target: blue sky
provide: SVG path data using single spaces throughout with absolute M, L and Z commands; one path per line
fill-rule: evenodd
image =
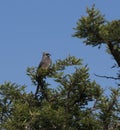
M 85 15 L 86 7 L 90 7 L 95 3 L 97 8 L 107 17 L 105 18 L 109 20 L 120 19 L 120 8 L 119 10 L 120 0 L 112 1 L 88 0 L 82 1 L 84 0 L 58 0 L 60 1 L 54 0 L 1 0 L 0 3 L 0 84 L 7 81 L 15 82 L 22 85 L 24 84 L 28 85 L 27 90 L 30 91 L 34 89 L 31 85 L 30 79 L 26 74 L 26 68 L 33 66 L 38 66 L 41 59 L 42 52 L 46 51 L 51 53 L 53 62 L 58 59 L 62 59 L 66 57 L 70 54 L 75 56 L 84 60 L 84 64 L 87 64 L 90 69 L 91 79 L 94 80 L 94 79 L 105 88 L 115 84 L 113 81 L 109 80 L 101 79 L 94 76 L 94 73 L 102 75 L 115 75 L 115 69 L 110 69 L 114 62 L 111 57 L 111 56 L 105 53 L 105 48 L 100 49 L 89 47 L 82 44 L 82 40 L 71 37 L 74 32 L 73 28 L 76 27 L 76 23 L 80 17 Z

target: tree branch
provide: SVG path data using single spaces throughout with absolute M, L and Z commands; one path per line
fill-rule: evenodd
M 114 49 L 114 44 L 113 46 L 112 42 L 108 42 L 107 44 L 109 49 L 111 53 L 118 65 L 120 68 L 120 52 L 116 49 Z
M 104 78 L 116 80 L 120 80 L 120 78 L 118 78 L 110 76 L 103 76 L 95 74 L 94 75 L 101 78 Z

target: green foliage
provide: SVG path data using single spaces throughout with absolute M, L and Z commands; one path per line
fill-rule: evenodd
M 105 128 L 109 128 L 110 126 L 114 126 L 118 125 L 119 112 L 118 101 L 119 94 L 119 90 L 111 89 L 112 93 L 109 99 L 103 95 L 103 91 L 99 85 L 94 81 L 90 81 L 89 70 L 87 66 L 83 66 L 81 60 L 76 58 L 72 56 L 69 56 L 65 59 L 56 61 L 56 63 L 51 66 L 47 73 L 45 71 L 46 77 L 43 77 L 45 82 L 47 86 L 45 90 L 50 100 L 45 100 L 45 97 L 41 100 L 35 99 L 35 95 L 32 93 L 25 93 L 25 87 L 16 85 L 17 84 L 6 83 L 0 86 L 0 93 L 1 101 L 0 106 L 1 121 L 0 128 L 8 130 L 37 130 L 55 130 L 53 129 L 62 130 L 101 130 Z M 27 69 L 27 73 L 35 84 L 34 83 L 35 87 L 37 83 L 36 78 L 37 73 L 36 68 L 32 67 Z M 49 88 L 49 83 L 46 83 L 47 78 L 51 78 L 56 85 L 56 88 Z M 71 68 L 71 72 L 65 70 L 70 67 Z M 39 91 L 42 93 L 41 88 Z M 41 72 L 45 72 L 42 69 Z
M 72 36 L 80 38 L 85 38 L 85 41 L 83 41 L 87 44 L 85 45 L 90 45 L 94 46 L 99 45 L 104 42 L 103 39 L 99 33 L 101 26 L 104 25 L 105 21 L 103 14 L 102 16 L 100 12 L 101 11 L 95 10 L 94 5 L 93 6 L 91 9 L 87 8 L 87 11 L 86 11 L 88 15 L 88 16 L 81 17 L 77 23 L 77 27 L 73 29 L 77 30 L 76 31 L 76 33 Z
M 101 14 L 99 10 L 95 9 L 95 5 L 93 5 L 92 8 L 87 8 L 87 16 L 85 16 L 81 17 L 77 23 L 77 27 L 75 28 L 74 28 L 76 32 L 75 33 L 73 36 L 79 38 L 83 38 L 86 45 L 95 46 L 101 47 L 101 44 L 105 44 L 107 49 L 106 49 L 108 53 L 112 55 L 118 66 L 120 67 L 120 20 L 114 20 L 110 22 L 106 21 L 104 17 L 105 16 Z M 97 99 L 95 105 L 99 112 L 96 115 L 96 119 L 98 119 L 101 126 L 101 128 L 99 129 L 112 130 L 119 130 L 120 128 L 120 121 L 119 123 L 120 116 L 119 105 L 120 89 L 113 89 L 112 87 L 110 97 L 108 97 L 104 95 Z M 117 74 L 117 78 L 115 77 L 104 76 L 107 78 L 111 78 L 115 80 L 119 80 L 119 76 L 120 74 L 119 71 Z M 116 67 L 116 65 L 113 66 Z M 100 92 L 99 89 L 98 92 Z M 99 127 L 95 128 L 98 129 L 98 128 Z
M 81 17 L 77 23 L 77 27 L 73 29 L 77 30 L 76 31 L 74 35 L 73 36 L 80 38 L 85 38 L 85 41 L 83 41 L 87 44 L 85 45 L 90 45 L 94 46 L 99 45 L 102 43 L 114 42 L 112 43 L 116 44 L 120 42 L 120 20 L 114 20 L 110 22 L 107 22 L 104 17 L 105 16 L 101 14 L 99 10 L 96 10 L 94 4 L 92 8 L 87 8 L 87 11 L 86 11 L 88 15 L 86 16 Z
M 0 109 L 1 115 L 1 128 L 12 130 L 16 129 L 21 130 L 21 129 L 44 130 L 53 130 L 55 129 L 60 130 L 64 130 L 68 129 L 71 130 L 86 129 L 86 127 L 91 126 L 91 129 L 95 129 L 99 125 L 92 125 L 95 124 L 96 120 L 93 116 L 93 114 L 89 108 L 88 109 L 88 104 L 101 97 L 103 91 L 100 87 L 95 81 L 91 81 L 89 77 L 89 73 L 88 72 L 89 70 L 87 66 L 82 66 L 82 63 L 80 59 L 77 59 L 73 56 L 68 56 L 67 58 L 63 60 L 59 60 L 50 68 L 46 74 L 46 77 L 44 78 L 45 82 L 46 82 L 47 78 L 51 78 L 57 85 L 56 88 L 49 88 L 49 84 L 50 83 L 45 83 L 48 84 L 45 90 L 47 92 L 49 99 L 48 101 L 43 98 L 43 100 L 35 99 L 35 97 L 33 93 L 28 93 L 28 94 L 24 91 L 25 87 L 16 85 L 17 84 L 6 83 L 0 86 L 0 92 L 2 109 Z M 36 68 L 31 67 L 27 69 L 27 73 L 35 84 L 34 83 L 35 86 L 37 82 L 36 79 Z M 66 72 L 67 67 L 71 67 L 72 72 Z M 4 111 L 2 110 L 5 109 Z
M 77 27 L 73 29 L 77 30 L 73 36 L 79 38 L 83 38 L 85 39 L 84 42 L 86 45 L 97 46 L 100 48 L 101 46 L 101 44 L 106 44 L 107 52 L 112 55 L 115 60 L 120 68 L 120 20 L 114 20 L 110 22 L 106 21 L 104 17 L 105 16 L 101 14 L 99 10 L 95 9 L 95 8 L 94 4 L 92 8 L 87 8 L 87 14 L 89 15 L 81 17 L 77 23 Z
M 110 22 L 107 22 L 107 24 L 100 26 L 100 28 L 99 33 L 104 40 L 104 42 L 109 42 L 107 41 L 112 42 L 115 44 L 116 44 L 120 42 L 120 35 L 119 37 L 120 31 L 120 21 L 118 20 L 114 20 Z
M 116 127 L 118 130 L 117 126 L 119 122 L 120 116 L 119 105 L 120 89 L 120 88 L 117 89 L 111 88 L 111 93 L 110 97 L 103 96 L 100 101 L 98 105 L 101 111 L 100 112 L 99 116 L 102 122 L 101 122 L 104 129 L 108 129 L 112 126 L 113 126 L 115 130 L 116 130 Z
M 12 85 L 9 81 L 8 83 L 4 83 L 3 85 L 0 85 L 0 126 L 1 124 L 0 128 L 4 123 L 5 122 L 6 122 L 12 114 L 13 112 L 13 104 L 17 101 L 19 100 L 19 102 L 22 98 L 22 94 L 23 96 L 25 92 L 24 90 L 25 86 L 23 86 L 19 87 L 18 85 L 14 83 Z

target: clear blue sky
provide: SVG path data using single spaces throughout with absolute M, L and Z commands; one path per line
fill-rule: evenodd
M 108 87 L 115 84 L 110 80 L 106 80 L 94 77 L 94 73 L 102 75 L 114 75 L 115 69 L 111 70 L 110 68 L 114 62 L 109 55 L 105 53 L 105 48 L 99 50 L 96 48 L 89 47 L 82 44 L 82 40 L 71 37 L 74 32 L 73 28 L 76 27 L 76 23 L 80 17 L 85 15 L 86 7 L 91 7 L 91 5 L 95 3 L 97 8 L 104 14 L 106 15 L 106 19 L 111 20 L 120 18 L 120 0 L 113 1 L 89 0 L 1 0 L 0 3 L 0 84 L 6 81 L 16 82 L 21 85 L 25 84 L 28 86 L 26 90 L 30 91 L 34 89 L 31 85 L 30 79 L 26 75 L 26 68 L 33 66 L 38 66 L 41 58 L 42 52 L 45 51 L 50 52 L 52 56 L 53 62 L 58 59 L 62 59 L 66 57 L 70 54 L 75 56 L 84 60 L 84 64 L 88 64 L 92 80 L 96 79 L 96 81 L 104 87 Z

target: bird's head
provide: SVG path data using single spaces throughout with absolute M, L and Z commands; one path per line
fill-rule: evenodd
M 50 53 L 44 52 L 43 53 L 43 57 L 50 57 L 52 55 Z

